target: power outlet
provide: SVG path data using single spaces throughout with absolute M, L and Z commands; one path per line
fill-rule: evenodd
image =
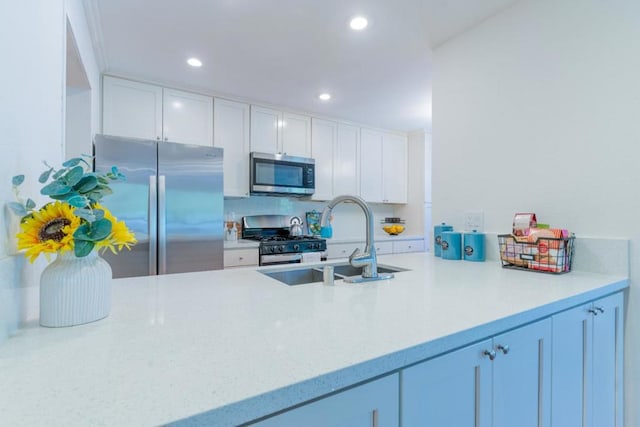
M 474 230 L 479 231 L 483 231 L 484 225 L 484 217 L 483 212 L 479 211 L 474 211 L 472 212 L 465 212 L 464 217 L 464 228 L 466 231 L 470 231 Z

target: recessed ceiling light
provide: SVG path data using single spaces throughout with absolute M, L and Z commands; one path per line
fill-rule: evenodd
M 188 64 L 193 67 L 200 67 L 202 66 L 202 62 L 199 59 L 195 58 L 189 58 L 187 61 Z
M 355 16 L 350 22 L 350 27 L 354 30 L 361 30 L 367 27 L 368 23 L 367 19 L 365 17 L 359 16 Z
M 327 101 L 331 99 L 331 94 L 327 93 L 323 93 L 319 95 L 318 98 L 323 101 Z

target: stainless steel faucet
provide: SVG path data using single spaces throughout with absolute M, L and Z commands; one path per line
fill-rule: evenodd
M 361 207 L 365 214 L 366 226 L 366 241 L 363 253 L 357 247 L 349 257 L 349 261 L 352 266 L 357 268 L 362 267 L 362 276 L 348 277 L 343 280 L 350 282 L 356 282 L 388 279 L 393 278 L 393 274 L 378 274 L 377 267 L 377 259 L 374 241 L 374 217 L 370 208 L 364 200 L 358 196 L 348 195 L 342 195 L 336 197 L 330 201 L 323 211 L 320 222 L 321 227 L 326 226 L 329 218 L 332 213 L 332 209 L 341 202 L 352 202 Z

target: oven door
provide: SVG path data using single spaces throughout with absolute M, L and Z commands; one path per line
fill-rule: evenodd
M 302 259 L 302 253 L 289 253 L 287 254 L 261 255 L 259 261 L 259 265 L 262 266 L 274 265 L 283 264 L 288 264 L 301 263 Z

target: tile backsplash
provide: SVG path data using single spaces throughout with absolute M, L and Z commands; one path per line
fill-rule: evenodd
M 304 221 L 303 228 L 306 234 L 307 227 L 305 213 L 315 210 L 321 213 L 327 203 L 287 197 L 261 196 L 253 196 L 245 199 L 225 199 L 224 212 L 226 221 L 233 212 L 236 221 L 240 221 L 243 216 L 270 214 L 293 215 L 299 216 Z M 334 208 L 332 224 L 334 238 L 341 239 L 364 238 L 366 230 L 363 211 L 359 206 L 349 203 L 342 203 Z M 394 209 L 392 205 L 370 204 L 376 225 L 375 232 L 383 234 L 378 224 L 386 217 L 394 216 Z

